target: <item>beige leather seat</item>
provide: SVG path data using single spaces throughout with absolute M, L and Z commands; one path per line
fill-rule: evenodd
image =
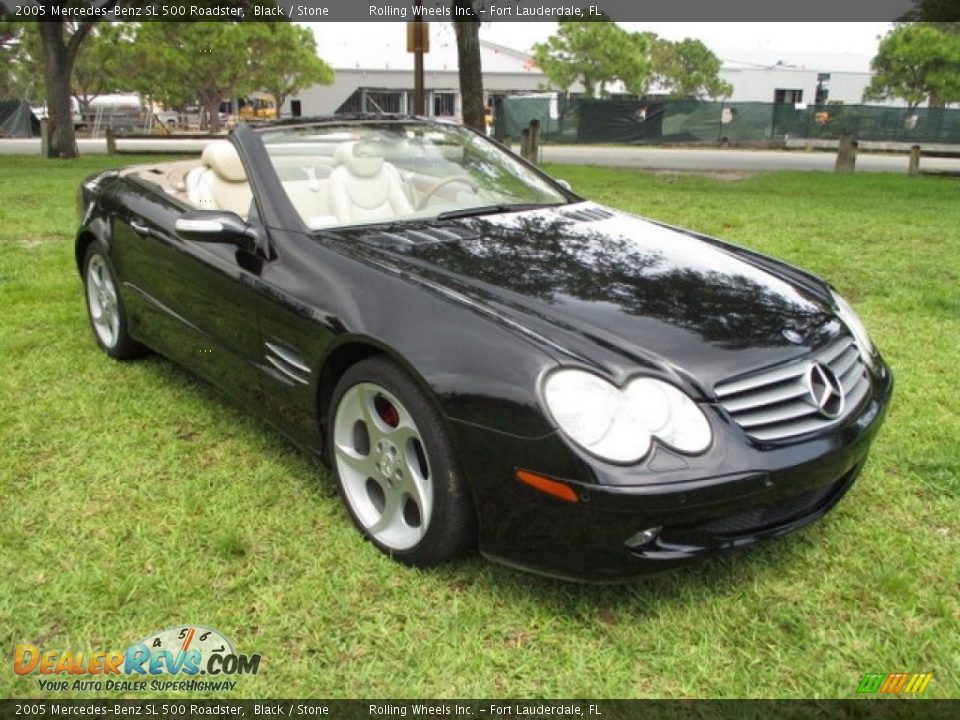
M 232 144 L 224 140 L 215 140 L 206 146 L 201 156 L 203 169 L 193 186 L 187 188 L 190 201 L 201 209 L 224 210 L 231 211 L 246 219 L 249 213 L 252 201 L 252 192 L 239 156 Z
M 338 146 L 333 158 L 340 164 L 331 174 L 329 180 L 330 206 L 339 223 L 385 220 L 413 213 L 413 207 L 404 190 L 404 185 L 396 168 L 381 157 L 367 151 L 363 143 L 349 142 Z

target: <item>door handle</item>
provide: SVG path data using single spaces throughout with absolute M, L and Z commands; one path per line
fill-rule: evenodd
M 159 230 L 153 228 L 143 223 L 136 220 L 131 220 L 129 223 L 130 226 L 139 236 L 152 238 L 169 243 L 173 241 L 170 235 Z
M 150 228 L 146 225 L 135 220 L 131 220 L 129 224 L 132 229 L 139 235 L 144 236 L 148 236 L 153 234 Z

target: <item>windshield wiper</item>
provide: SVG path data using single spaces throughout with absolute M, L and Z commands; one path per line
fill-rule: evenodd
M 511 212 L 516 212 L 558 206 L 558 203 L 521 203 L 505 204 L 504 203 L 491 205 L 481 206 L 451 210 L 440 213 L 436 216 L 436 220 L 443 220 L 461 218 L 474 217 L 493 214 Z

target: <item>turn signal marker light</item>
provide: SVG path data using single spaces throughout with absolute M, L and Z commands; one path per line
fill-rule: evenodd
M 520 469 L 515 472 L 517 479 L 526 484 L 540 491 L 568 502 L 574 503 L 579 502 L 579 498 L 576 492 L 568 485 L 560 482 L 529 471 Z

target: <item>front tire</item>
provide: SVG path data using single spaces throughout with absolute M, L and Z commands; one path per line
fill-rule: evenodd
M 334 389 L 329 417 L 331 457 L 340 492 L 355 524 L 381 551 L 405 563 L 426 568 L 462 555 L 474 542 L 476 534 L 475 517 L 466 484 L 456 464 L 453 449 L 437 410 L 407 373 L 385 358 L 378 357 L 359 362 L 347 371 Z
M 145 348 L 130 336 L 127 329 L 127 319 L 118 290 L 118 284 L 105 247 L 100 242 L 94 242 L 86 250 L 83 265 L 83 274 L 85 294 L 88 316 L 95 339 L 100 348 L 109 356 L 118 360 L 133 359 L 144 354 Z

